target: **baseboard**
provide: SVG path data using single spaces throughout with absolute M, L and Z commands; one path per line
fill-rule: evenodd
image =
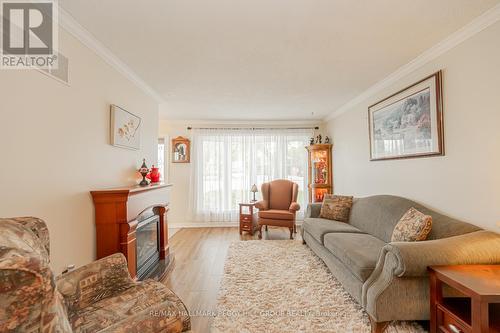
M 168 223 L 168 227 L 173 229 L 188 228 L 210 228 L 231 227 L 237 227 L 239 226 L 239 222 L 173 222 L 169 221 Z M 302 225 L 303 220 L 297 220 L 296 223 L 298 226 Z

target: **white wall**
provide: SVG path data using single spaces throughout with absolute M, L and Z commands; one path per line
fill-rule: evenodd
M 156 102 L 62 29 L 60 35 L 60 51 L 69 58 L 71 87 L 64 85 L 35 70 L 21 71 L 12 70 L 0 72 L 0 184 L 0 216 L 4 217 L 32 215 L 45 219 L 50 232 L 52 266 L 58 274 L 66 264 L 82 265 L 95 259 L 95 241 L 94 210 L 89 190 L 135 183 L 135 172 L 144 157 L 150 163 L 157 157 L 158 107 Z M 141 148 L 138 152 L 109 146 L 109 104 L 117 104 L 142 118 Z
M 188 205 L 190 198 L 190 182 L 191 168 L 197 160 L 191 159 L 191 163 L 187 164 L 181 163 L 170 163 L 170 172 L 167 181 L 173 184 L 170 207 L 168 218 L 170 227 L 187 226 L 197 226 L 201 223 L 195 223 L 188 218 Z M 169 120 L 161 119 L 159 123 L 159 129 L 160 137 L 164 136 L 168 136 L 172 139 L 178 136 L 181 136 L 190 138 L 190 131 L 186 129 L 188 126 L 197 127 L 250 127 L 254 126 L 261 127 L 274 127 L 319 126 L 318 134 L 324 132 L 321 121 L 304 121 L 300 122 L 294 121 L 268 122 L 250 121 L 231 122 L 213 121 L 214 122 Z M 171 142 L 167 147 L 171 154 Z M 217 223 L 211 223 L 211 227 Z M 200 225 L 206 225 L 204 222 Z
M 410 198 L 450 215 L 492 230 L 500 231 L 500 176 L 500 21 L 469 39 L 420 69 L 409 75 L 384 91 L 353 107 L 327 124 L 328 132 L 333 136 L 334 150 L 334 170 L 335 192 L 360 196 L 379 194 L 393 194 Z M 367 111 L 368 106 L 441 69 L 443 69 L 445 156 L 425 158 L 369 162 L 369 145 Z

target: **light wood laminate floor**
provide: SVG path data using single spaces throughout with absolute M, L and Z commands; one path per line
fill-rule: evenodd
M 215 313 L 217 296 L 229 245 L 232 241 L 258 239 L 256 232 L 253 237 L 246 233 L 240 236 L 237 227 L 227 227 L 225 228 L 187 228 L 178 230 L 169 240 L 170 248 L 175 257 L 173 268 L 163 282 L 183 300 L 191 314 L 193 332 L 198 333 L 209 332 L 212 319 L 211 314 Z M 269 227 L 269 231 L 263 233 L 263 239 L 289 239 L 289 228 L 277 228 Z M 302 241 L 298 230 L 294 237 L 296 241 Z

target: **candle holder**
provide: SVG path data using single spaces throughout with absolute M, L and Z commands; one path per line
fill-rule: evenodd
M 141 182 L 138 184 L 141 186 L 148 186 L 149 184 L 147 180 L 146 181 L 146 177 L 149 172 L 149 170 L 145 162 L 145 159 L 143 159 L 143 162 L 139 170 L 138 170 L 141 175 L 143 178 Z

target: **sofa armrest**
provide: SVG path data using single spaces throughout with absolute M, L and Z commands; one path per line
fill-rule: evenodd
M 289 211 L 293 213 L 295 213 L 295 212 L 300 210 L 300 205 L 296 202 L 292 202 L 289 208 Z
M 92 304 L 100 300 L 114 295 L 131 287 L 136 284 L 129 274 L 127 263 L 124 255 L 119 252 L 81 267 L 75 270 L 58 277 L 56 282 L 58 290 L 63 296 L 70 315 L 75 312 Z
M 310 203 L 309 205 L 308 203 L 307 209 L 305 214 L 305 218 L 318 218 L 320 215 L 322 203 Z
M 492 232 L 482 230 L 466 234 L 442 239 L 414 242 L 396 242 L 385 245 L 381 250 L 377 264 L 373 272 L 363 285 L 362 290 L 362 304 L 370 315 L 388 320 L 387 313 L 382 315 L 383 310 L 387 307 L 387 299 L 390 295 L 400 291 L 401 286 L 412 286 L 424 295 L 428 289 L 425 283 L 419 285 L 417 281 L 426 280 L 428 275 L 428 266 L 439 265 L 482 264 L 500 264 L 500 235 Z M 397 279 L 410 281 L 406 285 Z M 390 292 L 391 287 L 395 288 Z
M 260 210 L 267 210 L 269 209 L 269 205 L 268 201 L 264 200 L 260 200 L 262 201 L 259 201 L 255 203 L 255 207 Z
M 396 242 L 386 245 L 382 251 L 382 255 L 389 253 L 394 255 L 385 257 L 395 259 L 394 272 L 395 276 L 400 277 L 419 277 L 428 275 L 427 266 L 440 265 L 479 264 L 500 264 L 500 235 L 492 232 L 482 230 L 458 236 L 434 240 L 415 242 Z

